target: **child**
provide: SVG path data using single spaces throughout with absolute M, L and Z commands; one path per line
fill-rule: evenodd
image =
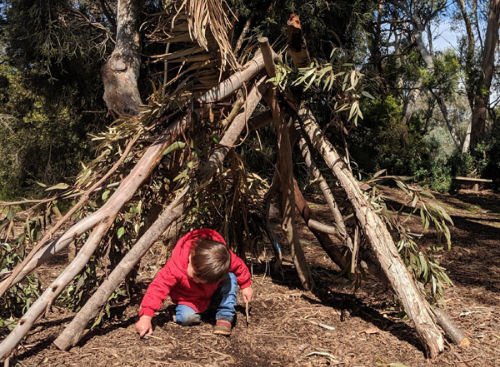
M 198 229 L 186 234 L 178 241 L 168 262 L 158 273 L 148 288 L 141 304 L 140 318 L 136 325 L 136 329 L 140 336 L 149 335 L 153 332 L 151 320 L 155 312 L 159 310 L 163 302 L 169 295 L 176 305 L 176 323 L 183 325 L 193 325 L 201 322 L 201 317 L 209 308 L 216 308 L 216 324 L 213 334 L 230 335 L 232 322 L 235 315 L 237 284 L 241 288 L 244 301 L 251 302 L 253 294 L 249 270 L 242 260 L 229 250 L 220 234 L 210 229 Z

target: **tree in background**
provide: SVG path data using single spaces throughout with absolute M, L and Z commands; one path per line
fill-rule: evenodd
M 2 149 L 8 149 L 0 160 L 0 173 L 3 178 L 0 183 L 0 193 L 7 197 L 20 194 L 38 181 L 47 184 L 53 184 L 67 177 L 76 175 L 81 168 L 80 162 L 88 160 L 93 148 L 88 134 L 98 132 L 108 123 L 102 98 L 96 91 L 101 90 L 99 71 L 111 43 L 111 34 L 107 27 L 112 28 L 91 2 L 82 2 L 73 7 L 66 1 L 22 1 L 5 2 L 1 27 L 2 50 L 1 55 L 0 112 L 3 117 Z

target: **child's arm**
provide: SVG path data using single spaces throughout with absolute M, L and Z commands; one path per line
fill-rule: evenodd
M 251 302 L 253 295 L 253 291 L 251 287 L 251 275 L 247 267 L 241 258 L 240 258 L 231 251 L 231 266 L 229 271 L 235 274 L 237 278 L 238 285 L 239 285 L 242 291 L 243 298 L 245 302 Z
M 140 336 L 141 337 L 147 334 L 152 334 L 152 327 L 151 320 L 156 312 L 160 309 L 164 301 L 168 296 L 172 287 L 176 284 L 177 280 L 171 270 L 172 263 L 168 262 L 158 273 L 155 278 L 149 286 L 145 295 L 141 303 L 141 309 L 139 313 L 140 318 L 136 325 L 136 329 Z

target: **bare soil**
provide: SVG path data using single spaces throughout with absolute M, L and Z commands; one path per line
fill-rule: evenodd
M 236 323 L 230 338 L 212 335 L 213 321 L 192 327 L 181 327 L 172 322 L 167 301 L 163 310 L 155 319 L 155 332 L 151 338 L 139 339 L 134 328 L 141 298 L 158 268 L 154 265 L 162 249 L 157 247 L 143 259 L 139 275 L 139 292 L 131 302 L 120 309 L 116 319 L 90 331 L 79 345 L 68 352 L 61 352 L 51 343 L 71 319 L 72 313 L 56 309 L 36 325 L 11 361 L 11 365 L 30 366 L 294 366 L 391 366 L 400 367 L 435 366 L 492 367 L 500 365 L 500 195 L 489 192 L 462 191 L 456 195 L 437 195 L 437 199 L 448 210 L 455 224 L 451 229 L 453 246 L 451 251 L 443 252 L 439 258 L 454 283 L 446 292 L 445 299 L 448 313 L 467 335 L 471 342 L 470 348 L 462 349 L 448 341 L 444 353 L 434 360 L 427 359 L 410 321 L 399 318 L 392 294 L 382 284 L 369 277 L 357 291 L 338 275 L 338 270 L 327 257 L 304 226 L 300 226 L 302 242 L 317 285 L 313 292 L 302 291 L 289 256 L 285 261 L 281 272 L 271 275 L 270 264 L 253 262 L 252 266 L 255 297 L 251 307 L 250 324 L 246 323 L 244 305 L 240 298 Z M 42 270 L 42 277 L 47 281 L 54 276 L 65 260 L 62 255 Z M 313 209 L 320 217 L 327 214 L 327 208 L 322 201 L 311 199 Z M 423 246 L 435 240 L 431 232 L 420 240 Z M 387 193 L 396 204 L 400 200 L 394 190 L 388 189 Z

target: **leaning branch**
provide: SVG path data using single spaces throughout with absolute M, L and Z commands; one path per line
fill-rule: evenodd
M 271 110 L 276 131 L 278 138 L 278 159 L 279 165 L 278 169 L 280 177 L 282 198 L 281 206 L 282 220 L 282 227 L 286 235 L 287 241 L 291 248 L 291 254 L 299 277 L 305 290 L 311 290 L 314 286 L 314 282 L 302 248 L 296 227 L 295 220 L 295 201 L 293 185 L 292 154 L 288 127 L 284 120 L 283 112 L 279 106 L 276 89 L 274 88 L 269 90 L 268 94 L 265 99 Z M 265 67 L 267 72 L 270 77 L 276 76 L 274 61 L 274 54 L 269 45 L 267 38 L 260 38 L 259 43 L 264 59 Z

